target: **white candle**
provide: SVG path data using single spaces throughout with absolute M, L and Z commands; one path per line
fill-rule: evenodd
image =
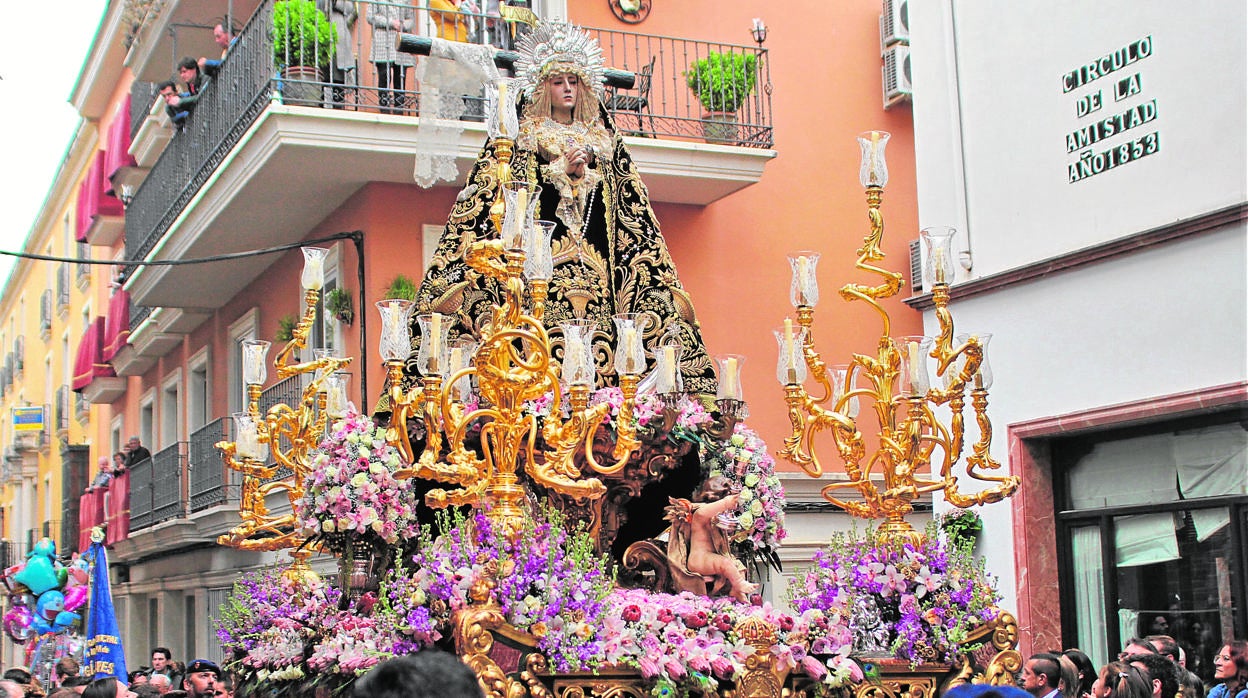
M 934 279 L 935 283 L 945 283 L 944 257 L 942 247 L 936 246 L 934 250 L 934 256 L 933 262 L 934 270 Z
M 302 277 L 302 286 L 307 290 L 319 290 L 323 287 L 324 271 L 324 266 L 323 259 L 319 256 L 309 256 L 305 261 Z
M 664 358 L 662 370 L 660 386 L 661 386 L 660 392 L 675 392 L 675 372 L 676 368 L 675 347 L 669 346 L 663 347 L 663 356 Z
M 236 446 L 237 453 L 244 458 L 253 459 L 259 459 L 261 451 L 256 433 L 254 429 L 244 429 L 238 435 L 238 440 Z
M 805 255 L 797 257 L 798 286 L 799 300 L 801 305 L 807 305 L 808 301 L 806 296 L 807 280 L 809 272 L 809 260 Z
M 439 368 L 443 345 L 442 336 L 442 315 L 436 312 L 431 314 L 430 324 L 429 322 L 430 332 L 429 342 L 430 344 L 430 369 L 436 372 Z
M 639 372 L 639 368 L 636 364 L 635 360 L 634 349 L 637 338 L 636 329 L 631 326 L 626 326 L 623 330 L 620 343 L 618 350 L 624 354 L 625 358 L 625 372 L 630 374 Z
M 738 363 L 736 358 L 729 358 L 725 360 L 724 371 L 723 392 L 725 398 L 741 400 L 741 392 L 739 382 L 739 370 Z
M 785 318 L 784 323 L 784 344 L 786 357 L 792 367 L 796 362 L 793 327 L 793 322 L 791 318 Z
M 919 344 L 916 342 L 909 342 L 908 349 L 911 378 L 910 382 L 913 393 L 917 394 L 924 391 L 926 387 L 926 383 L 923 363 L 919 351 Z
M 346 411 L 347 403 L 345 388 L 345 383 L 341 380 L 331 380 L 328 385 L 326 409 L 327 415 L 332 418 L 338 418 L 344 415 Z

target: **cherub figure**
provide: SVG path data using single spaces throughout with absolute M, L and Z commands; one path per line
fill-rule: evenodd
M 667 555 L 672 564 L 688 574 L 716 580 L 728 585 L 731 596 L 744 603 L 749 603 L 751 595 L 759 588 L 745 579 L 745 566 L 730 554 L 729 532 L 735 528 L 736 522 L 725 515 L 737 506 L 739 494 L 730 492 L 730 482 L 722 476 L 715 476 L 705 481 L 694 494 L 695 503 L 685 499 L 670 498 L 665 517 L 672 523 Z

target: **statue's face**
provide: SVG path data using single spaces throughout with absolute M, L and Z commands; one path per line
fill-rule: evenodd
M 552 108 L 559 110 L 571 110 L 576 104 L 579 86 L 579 79 L 574 73 L 552 75 L 546 80 Z

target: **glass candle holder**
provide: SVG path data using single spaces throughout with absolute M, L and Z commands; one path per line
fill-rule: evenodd
M 790 292 L 790 300 L 794 307 L 805 306 L 814 307 L 819 301 L 819 292 L 816 274 L 816 266 L 820 256 L 816 251 L 799 251 L 791 254 L 788 258 L 791 267 L 792 277 Z
M 491 139 L 500 138 L 515 139 L 519 129 L 518 121 L 517 100 L 520 91 L 515 88 L 515 78 L 501 78 L 491 82 L 485 92 L 486 98 L 486 128 Z
M 888 173 L 885 156 L 885 149 L 890 137 L 889 132 L 877 131 L 870 131 L 860 134 L 857 138 L 861 151 L 860 182 L 863 187 L 885 187 L 888 180 Z
M 645 371 L 646 365 L 645 351 L 643 339 L 645 317 L 636 313 L 621 313 L 613 317 L 616 327 L 616 346 L 614 367 L 618 375 L 639 375 Z
M 414 305 L 413 301 L 401 299 L 386 299 L 375 303 L 381 317 L 382 325 L 379 343 L 379 352 L 383 361 L 403 361 L 409 356 L 411 349 L 411 333 L 409 322 Z
M 971 387 L 977 389 L 990 389 L 993 382 L 993 374 L 990 366 L 987 348 L 993 336 L 993 333 L 978 333 L 973 335 L 968 333 L 958 335 L 955 339 L 959 345 L 965 344 L 971 337 L 976 337 L 983 351 L 981 362 L 978 370 L 971 380 Z
M 898 381 L 898 394 L 907 397 L 917 397 L 925 395 L 930 387 L 928 368 L 928 354 L 934 342 L 931 338 L 920 336 L 908 336 L 898 338 L 895 345 L 901 357 Z
M 564 340 L 564 352 L 562 366 L 562 379 L 570 386 L 593 386 L 596 378 L 595 365 L 592 354 L 592 346 L 594 323 L 589 320 L 570 320 L 560 324 Z
M 342 370 L 328 374 L 325 379 L 326 401 L 325 413 L 331 419 L 339 419 L 345 416 L 348 410 L 348 387 L 350 375 Z
M 526 237 L 525 250 L 524 277 L 531 281 L 549 281 L 553 273 L 552 238 L 556 225 L 555 221 L 537 220 L 530 228 Z
M 418 367 L 422 374 L 426 376 L 443 375 L 443 371 L 447 364 L 449 356 L 449 345 L 447 339 L 449 327 L 449 318 L 439 313 L 421 314 L 417 319 L 422 338 L 418 358 Z
M 953 227 L 939 226 L 921 229 L 920 236 L 923 247 L 925 277 L 934 284 L 948 284 L 954 279 L 954 269 L 952 253 L 952 242 L 956 231 Z
M 716 399 L 730 399 L 743 401 L 743 393 L 740 378 L 740 373 L 745 357 L 741 355 L 731 354 L 726 354 L 715 357 L 718 369 L 719 378 Z
M 324 261 L 328 252 L 326 248 L 310 247 L 301 247 L 304 258 L 304 264 L 301 275 L 301 285 L 304 290 L 321 290 L 324 284 Z
M 849 365 L 842 364 L 830 367 L 830 374 L 833 390 L 833 405 L 839 405 L 842 397 L 856 390 L 859 368 L 856 364 L 851 369 Z M 842 413 L 852 419 L 858 416 L 860 409 L 860 400 L 856 396 L 848 399 L 845 403 Z
M 478 344 L 472 337 L 464 335 L 458 338 L 452 342 L 449 350 L 448 369 L 444 377 L 448 379 L 455 374 L 471 366 L 474 360 L 474 355 Z M 472 375 L 464 375 L 456 381 L 453 388 L 460 402 L 467 402 L 471 398 L 473 391 Z
M 505 211 L 501 236 L 505 248 L 510 251 L 523 251 L 526 231 L 532 228 L 538 205 L 541 187 L 532 183 L 512 180 L 503 185 Z
M 234 430 L 235 453 L 237 457 L 251 460 L 264 461 L 266 454 L 264 447 L 259 443 L 257 425 L 251 414 L 246 412 L 237 412 L 232 415 Z
M 654 372 L 656 376 L 655 389 L 659 394 L 683 392 L 683 377 L 680 367 L 680 362 L 683 352 L 683 347 L 673 343 L 666 343 L 656 348 L 654 353 L 656 361 Z
M 263 385 L 267 378 L 267 355 L 271 345 L 269 341 L 254 339 L 241 340 L 242 364 L 242 374 L 244 385 Z
M 779 355 L 777 366 L 777 378 L 781 385 L 791 385 L 803 383 L 807 376 L 807 370 L 802 349 L 806 336 L 807 328 L 794 324 L 791 318 L 786 318 L 783 325 L 772 331 L 778 343 Z

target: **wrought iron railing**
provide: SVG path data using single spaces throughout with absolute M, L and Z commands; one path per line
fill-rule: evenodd
M 372 62 L 373 26 L 368 21 L 374 12 L 400 6 L 377 0 L 357 2 L 358 17 L 350 34 L 351 70 L 297 78 L 280 75 L 274 53 L 270 32 L 273 0 L 264 0 L 240 33 L 214 80 L 205 88 L 192 115 L 167 147 L 135 195 L 126 214 L 126 258 L 144 259 L 274 97 L 295 103 L 331 108 L 418 116 L 419 96 L 410 67 L 402 72 L 406 80 L 401 90 L 379 87 L 388 70 Z M 621 130 L 641 136 L 700 140 L 767 149 L 773 144 L 770 77 L 766 51 L 760 48 L 591 28 L 601 44 L 609 66 L 649 76 L 630 89 L 613 89 L 605 101 Z M 717 53 L 744 55 L 754 82 L 731 117 L 733 125 L 723 125 L 730 117 L 707 115 L 687 84 L 686 74 L 696 62 Z M 465 13 L 449 13 L 462 22 L 469 41 L 491 42 L 503 49 L 511 48 L 510 32 L 492 32 L 492 18 Z M 424 2 L 412 2 L 413 31 L 426 35 L 434 34 L 433 16 Z M 468 118 L 480 120 L 479 97 L 471 94 Z M 716 128 L 714 134 L 702 130 L 707 123 Z
M 149 527 L 154 523 L 153 514 L 153 459 L 149 457 L 131 466 L 130 471 L 130 528 L 132 532 Z
M 190 479 L 190 511 L 195 512 L 223 503 L 230 501 L 230 473 L 223 460 L 221 454 L 215 447 L 216 443 L 227 438 L 226 425 L 228 420 L 220 418 L 191 433 L 188 452 Z
M 41 295 L 40 302 L 40 329 L 45 335 L 51 332 L 53 312 L 53 293 L 52 289 L 45 289 Z
M 75 281 L 81 285 L 90 278 L 90 272 L 91 264 L 83 262 L 74 263 L 75 271 Z M 91 246 L 83 242 L 76 242 L 76 254 L 78 259 L 87 260 L 91 260 Z
M 57 268 L 56 279 L 57 277 L 56 288 L 57 294 L 56 299 L 58 312 L 63 313 L 67 311 L 70 301 L 71 271 L 68 263 L 62 263 Z
M 136 80 L 131 85 L 130 93 L 131 97 L 130 106 L 130 136 L 131 142 L 144 122 L 151 107 L 158 94 L 155 83 Z
M 71 416 L 70 393 L 69 386 L 61 385 L 56 389 L 54 417 L 57 430 L 63 432 L 69 429 Z
M 130 309 L 129 328 L 132 334 L 153 312 L 153 307 L 143 306 L 139 306 L 131 304 Z
M 183 484 L 186 467 L 185 442 L 177 442 L 153 454 L 152 497 L 152 523 L 157 523 L 170 519 L 185 516 L 186 512 Z
M 269 31 L 272 0 L 265 0 L 239 35 L 217 75 L 202 92 L 193 113 L 163 152 L 147 177 L 135 193 L 126 214 L 126 258 L 134 260 L 145 258 L 199 189 L 263 110 L 269 99 L 274 69 Z

